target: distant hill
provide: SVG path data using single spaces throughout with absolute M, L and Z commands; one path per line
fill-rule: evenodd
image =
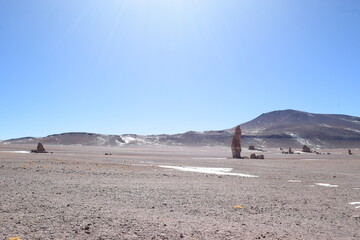
M 254 119 L 248 122 L 241 124 L 242 132 L 242 143 L 243 147 L 253 145 L 259 148 L 264 147 L 301 147 L 305 144 L 311 147 L 326 148 L 349 148 L 360 147 L 360 118 L 346 115 L 328 114 L 316 114 L 292 110 L 282 110 L 265 113 Z M 40 142 L 47 144 L 75 145 L 96 146 L 117 146 L 140 145 L 179 145 L 202 146 L 229 146 L 233 133 L 233 128 L 223 130 L 199 132 L 191 131 L 182 134 L 166 135 L 149 135 L 145 136 L 132 134 L 116 135 L 107 135 L 91 133 L 76 132 L 57 134 L 41 138 L 34 138 L 30 137 L 24 138 L 6 140 L 1 143 L 6 144 L 12 143 L 17 144 L 26 143 L 33 144 Z

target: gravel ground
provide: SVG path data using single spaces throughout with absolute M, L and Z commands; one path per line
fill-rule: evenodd
M 303 154 L 286 155 L 277 149 L 265 149 L 265 160 L 229 159 L 231 149 L 216 147 L 191 148 L 173 147 L 124 147 L 120 148 L 60 146 L 44 146 L 54 154 L 34 154 L 8 151 L 25 151 L 35 147 L 23 145 L 0 145 L 0 240 L 18 236 L 21 240 L 52 239 L 189 239 L 193 240 L 208 239 L 360 239 L 360 150 L 353 150 L 354 156 L 347 155 L 347 149 L 319 150 L 325 154 Z M 182 171 L 159 167 L 163 165 L 221 168 L 232 168 L 231 173 L 251 174 L 259 177 L 246 177 Z M 253 152 L 245 150 L 242 154 L 248 156 Z M 105 157 L 104 153 L 112 153 Z

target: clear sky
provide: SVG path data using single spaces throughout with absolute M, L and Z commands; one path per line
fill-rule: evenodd
M 292 109 L 316 113 L 336 113 L 360 116 L 360 1 L 355 0 L 139 0 L 0 0 L 0 140 L 28 136 L 38 136 L 74 131 L 82 131 L 109 134 L 135 133 L 140 134 L 179 133 L 191 130 L 197 131 L 226 129 L 253 119 L 263 113 L 275 110 Z

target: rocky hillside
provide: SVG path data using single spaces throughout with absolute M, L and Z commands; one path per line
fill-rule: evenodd
M 243 130 L 242 141 L 243 146 L 253 145 L 257 147 L 281 147 L 285 148 L 292 147 L 300 147 L 305 144 L 314 147 L 337 148 L 335 147 L 348 148 L 360 147 L 360 118 L 345 115 L 327 114 L 315 114 L 292 110 L 283 110 L 263 114 L 256 118 L 248 122 L 241 124 L 242 132 Z M 3 141 L 3 144 L 12 143 L 34 143 L 41 142 L 45 144 L 77 145 L 96 146 L 115 146 L 138 145 L 161 145 L 222 146 L 229 146 L 232 138 L 233 128 L 224 130 L 199 132 L 191 131 L 182 134 L 168 135 L 152 135 L 144 136 L 132 134 L 116 135 L 106 135 L 91 133 L 82 133 L 76 132 L 51 135 L 43 138 L 29 138 L 12 139 Z
M 297 146 L 305 144 L 315 147 L 360 147 L 360 118 L 346 115 L 328 114 L 316 114 L 292 110 L 284 110 L 263 114 L 251 121 L 241 124 L 243 131 L 244 137 L 256 143 L 267 146 L 280 146 L 293 145 Z

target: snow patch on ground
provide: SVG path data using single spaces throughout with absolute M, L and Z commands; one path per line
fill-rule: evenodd
M 137 137 L 122 135 L 121 137 L 125 142 L 125 144 L 128 144 L 134 142 L 148 143 L 145 139 Z
M 31 153 L 30 151 L 2 151 L 0 152 L 13 153 L 20 153 L 24 154 Z
M 301 138 L 297 135 L 295 133 L 289 132 L 284 132 L 288 135 L 296 139 L 296 141 L 303 145 L 306 145 L 311 146 L 312 144 L 311 142 L 305 139 Z
M 338 185 L 333 185 L 326 183 L 315 183 L 315 185 L 327 187 L 338 187 Z
M 305 139 L 301 138 L 298 137 L 296 140 L 303 145 L 306 145 L 311 146 L 312 145 L 311 142 Z
M 120 146 L 124 145 L 126 143 L 120 142 L 120 141 L 115 139 L 116 144 Z
M 360 205 L 360 202 L 351 202 L 348 204 L 353 205 Z M 360 206 L 355 206 L 356 209 L 360 208 Z
M 300 180 L 288 180 L 288 182 L 293 183 L 300 183 L 302 181 Z
M 347 121 L 352 123 L 359 124 L 360 124 L 360 121 L 355 120 L 351 120 L 342 118 L 341 120 Z
M 248 131 L 248 134 L 256 134 L 260 133 L 266 129 L 264 128 L 260 128 L 250 131 Z
M 245 177 L 249 177 L 254 178 L 258 177 L 258 176 L 247 174 L 236 173 L 232 173 L 230 172 L 234 169 L 230 168 L 219 168 L 199 167 L 192 167 L 188 166 L 184 167 L 176 166 L 169 166 L 159 165 L 159 167 L 163 168 L 167 168 L 181 171 L 194 172 L 211 174 L 222 175 L 238 176 Z
M 346 128 L 344 129 L 350 131 L 360 133 L 360 130 L 348 128 Z
M 125 142 L 126 144 L 131 142 L 137 140 L 136 138 L 129 136 L 121 136 L 121 137 Z
M 106 141 L 107 140 L 102 137 L 98 136 L 96 139 L 98 144 L 103 145 L 105 145 Z
M 291 132 L 285 132 L 286 134 L 291 136 L 291 137 L 295 138 L 299 137 L 297 135 Z

